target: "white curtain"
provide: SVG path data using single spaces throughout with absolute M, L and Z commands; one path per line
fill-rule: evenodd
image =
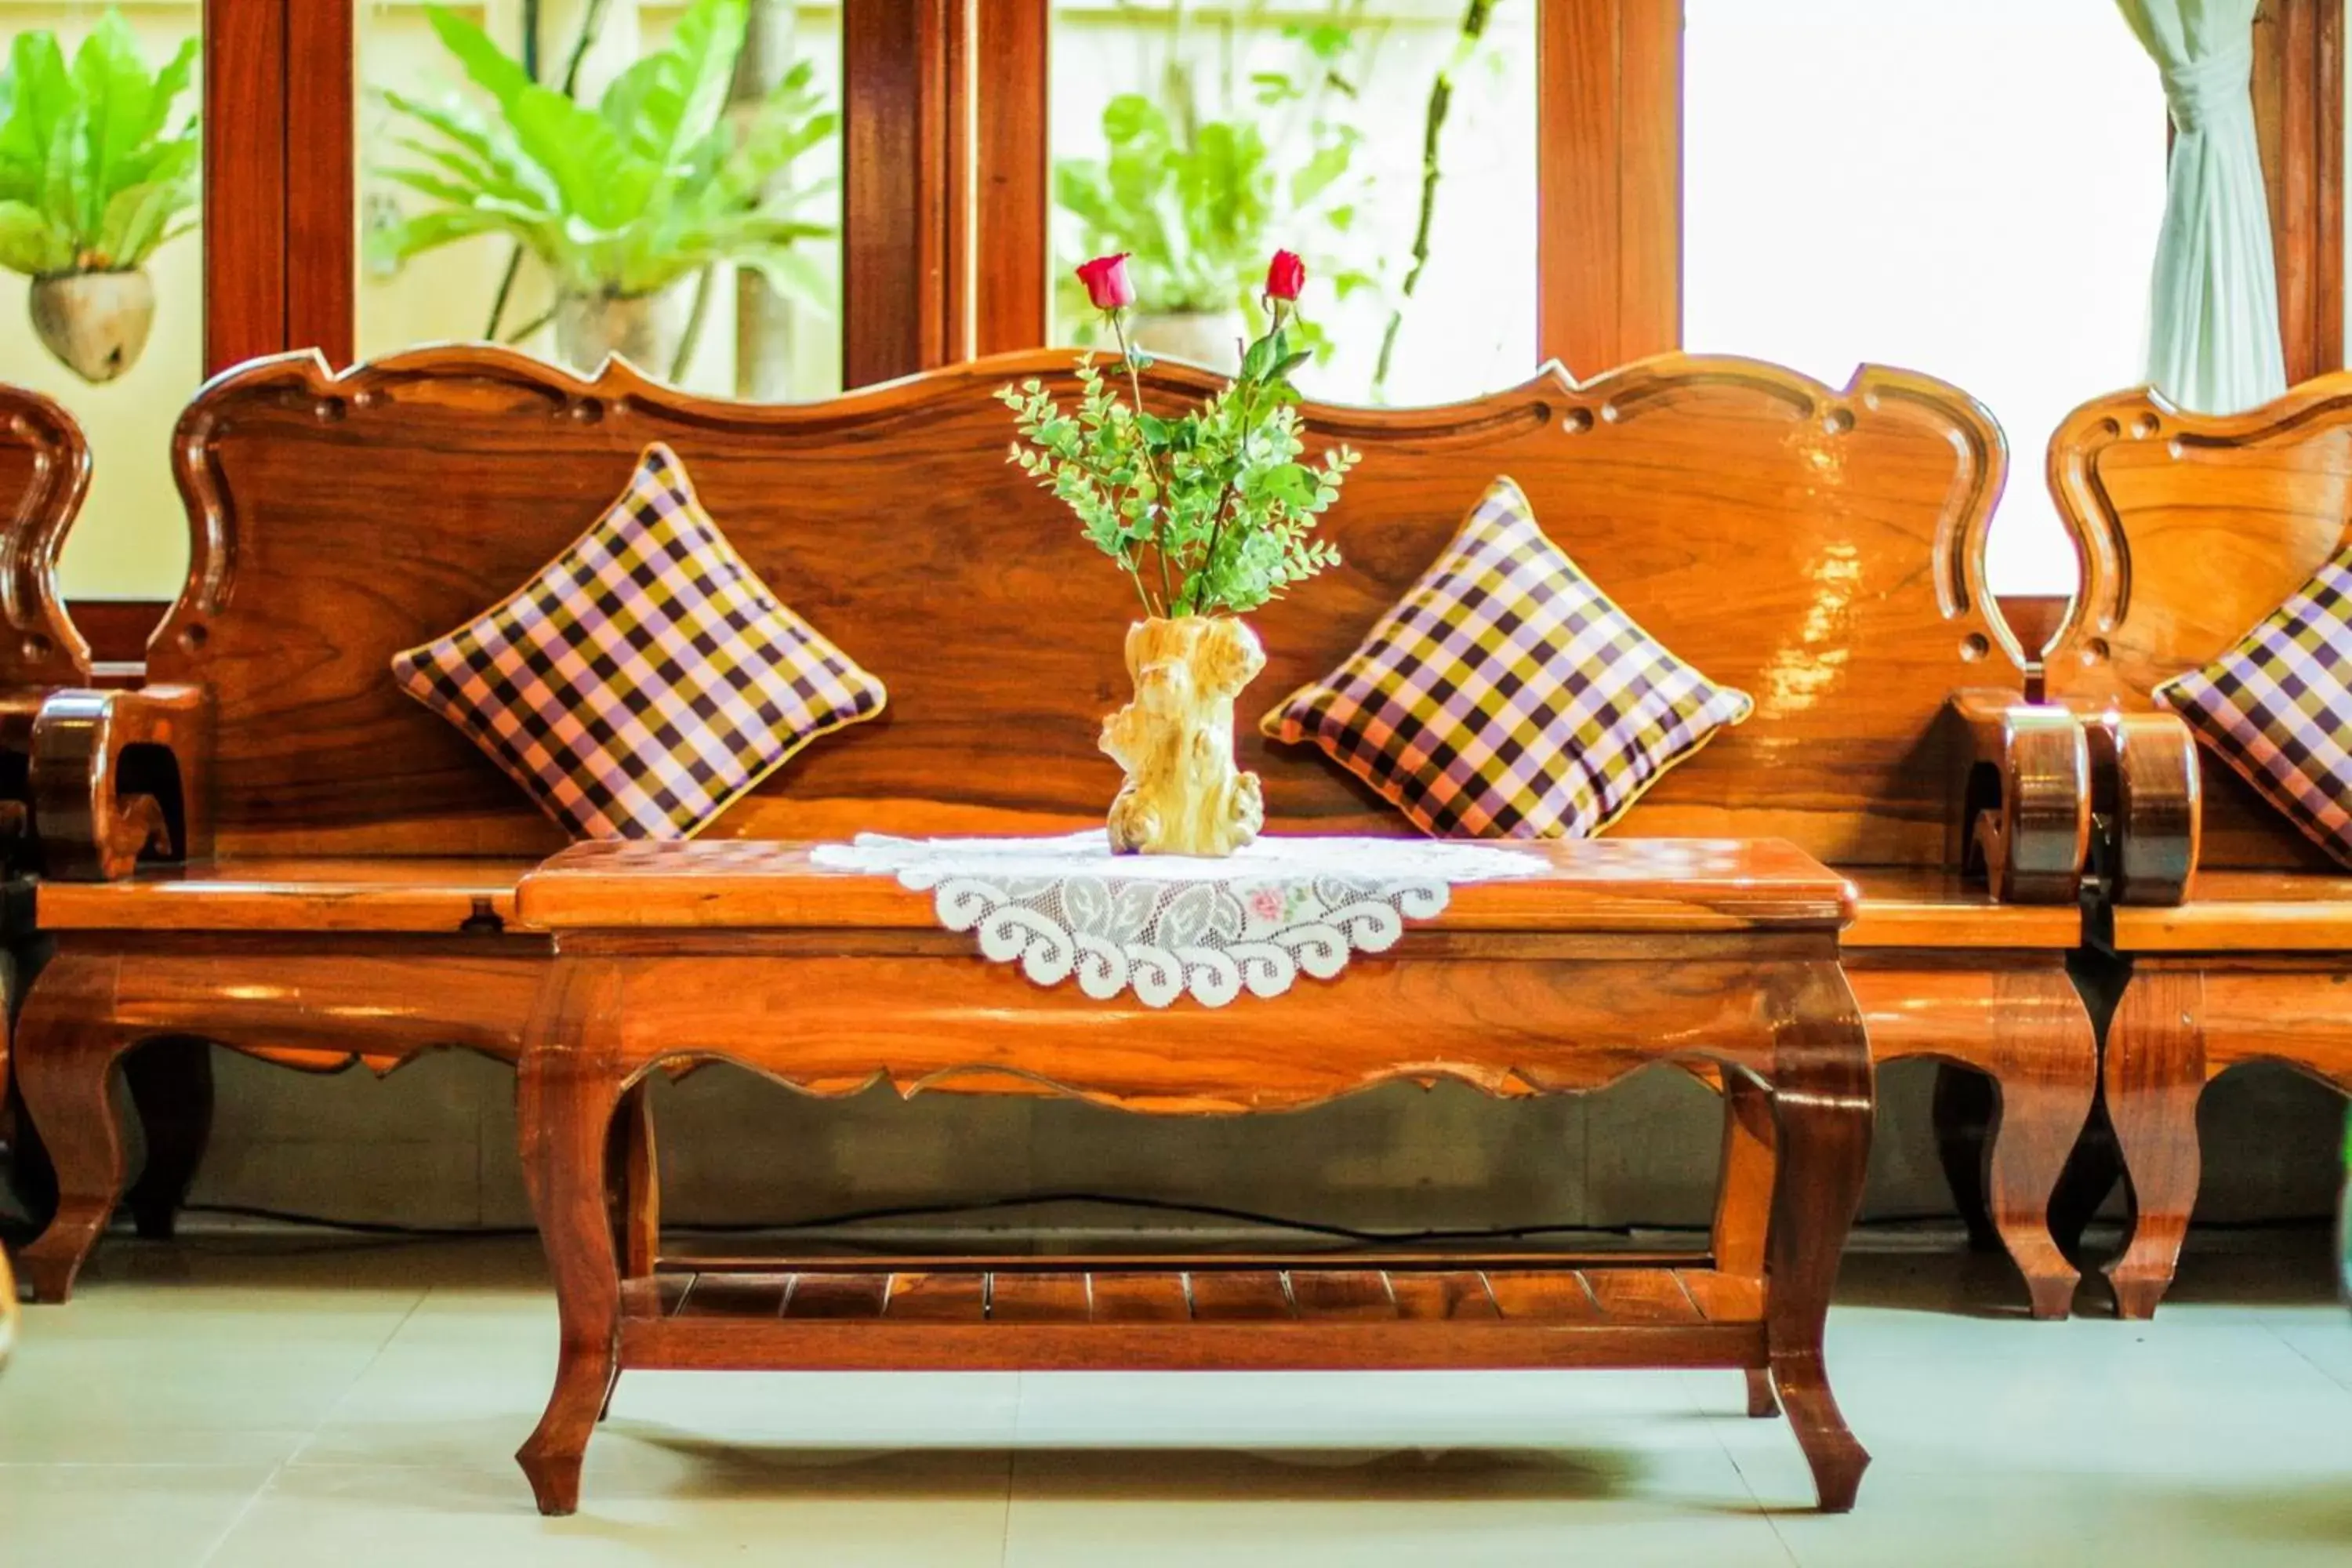
M 2255 0 L 2116 0 L 2122 14 L 2158 67 L 2176 132 L 2169 166 L 2168 199 L 2154 268 L 2151 295 L 2148 379 L 2179 406 L 2203 412 L 2229 414 L 2263 403 L 2285 391 L 2272 241 L 2250 90 Z

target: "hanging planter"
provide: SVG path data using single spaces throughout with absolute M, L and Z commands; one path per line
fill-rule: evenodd
M 190 38 L 161 70 L 151 75 L 121 14 L 110 10 L 79 47 L 69 66 L 54 33 L 35 31 L 16 35 L 0 75 L 0 191 L 13 194 L 0 202 L 0 268 L 32 279 L 27 307 L 37 337 L 61 363 L 94 384 L 116 380 L 136 364 L 151 332 L 156 297 L 143 264 L 158 247 L 194 226 L 174 221 L 196 207 L 200 150 L 194 116 L 170 131 L 173 102 L 191 86 L 198 45 Z
M 1129 328 L 1130 341 L 1138 348 L 1156 357 L 1175 359 L 1229 374 L 1237 369 L 1245 329 L 1238 310 L 1136 311 Z
M 33 279 L 27 300 L 32 324 L 41 342 L 58 360 L 88 382 L 103 384 L 121 376 L 136 363 L 150 336 L 156 300 L 152 280 L 143 269 L 68 274 Z
M 651 294 L 630 296 L 604 293 L 566 292 L 559 298 L 552 319 L 558 356 L 569 367 L 583 374 L 593 374 L 607 356 L 620 356 L 648 374 L 663 376 L 671 369 L 686 331 L 689 304 L 686 290 L 671 289 Z

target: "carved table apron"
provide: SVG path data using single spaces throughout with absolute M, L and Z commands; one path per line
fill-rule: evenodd
M 584 1447 L 621 1369 L 1346 1369 L 1710 1366 L 1747 1370 L 1751 1414 L 1785 1405 L 1825 1510 L 1849 1509 L 1868 1458 L 1843 1423 L 1822 1369 L 1822 1328 L 1839 1256 L 1859 1200 L 1874 1107 L 1872 1063 L 1837 949 L 1854 896 L 1839 877 L 1780 841 L 1612 840 L 1541 846 L 1545 875 L 1456 888 L 1446 910 L 1332 981 L 1212 1009 L 1185 998 L 1164 1009 L 1038 985 L 936 926 L 929 900 L 886 878 L 816 868 L 804 847 L 750 843 L 582 844 L 553 858 L 520 884 L 520 920 L 553 935 L 555 952 L 525 1040 L 519 1090 L 524 1168 L 559 1295 L 562 1341 L 556 1384 L 544 1418 L 518 1456 L 546 1513 L 574 1509 Z M 1727 1091 L 1723 1179 L 1711 1251 L 1664 1257 L 1362 1253 L 1242 1258 L 681 1260 L 662 1256 L 646 1077 L 657 1066 L 727 1059 L 814 1096 L 847 1096 L 885 1079 L 897 1089 L 1064 1094 L 1143 1113 L 1205 1115 L 1296 1110 L 1386 1081 L 1459 1079 L 1495 1095 L 1586 1091 L 1663 1059 L 1720 1080 Z

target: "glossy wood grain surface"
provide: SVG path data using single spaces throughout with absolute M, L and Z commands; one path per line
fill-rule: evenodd
M 65 539 L 86 495 L 92 468 L 89 447 L 78 424 L 63 407 L 41 394 L 0 383 L 0 689 L 37 689 L 88 683 L 90 651 L 68 617 L 57 590 L 56 572 Z
M 2352 952 L 2352 875 L 2264 871 L 2230 871 L 2203 868 L 2195 875 L 2180 904 L 2147 907 L 2117 906 L 2112 912 L 2112 946 L 2124 952 L 2264 951 L 2269 952 Z
M 1557 931 L 1833 930 L 1853 917 L 1852 890 L 1847 881 L 1785 842 L 1640 840 L 1624 839 L 1503 846 L 1548 868 L 1539 875 L 1454 886 L 1444 912 L 1414 929 L 1433 931 Z M 808 846 L 759 842 L 606 842 L 575 844 L 522 879 L 515 905 L 522 923 L 542 929 L 938 928 L 932 896 L 901 889 L 895 879 L 812 865 Z
M 455 931 L 486 915 L 501 923 L 513 920 L 516 885 L 535 863 L 530 861 L 446 858 L 259 859 L 154 866 L 126 880 L 112 882 L 44 882 L 37 891 L 37 921 L 47 931 Z
M 2088 708 L 2147 709 L 2152 687 L 2221 654 L 2294 591 L 2342 545 L 2352 510 L 2352 374 L 2339 373 L 2308 381 L 2260 408 L 2228 416 L 2188 414 L 2145 388 L 2097 400 L 2073 411 L 2052 437 L 2048 458 L 2051 489 L 2087 544 L 2084 589 L 2048 658 L 2049 693 Z M 2223 765 L 2203 766 L 2200 864 L 2227 868 L 2326 868 L 2333 863 Z
M 458 624 L 538 568 L 599 514 L 646 441 L 666 439 L 683 456 L 713 516 L 776 591 L 891 686 L 887 713 L 807 750 L 712 829 L 717 837 L 822 838 L 864 828 L 996 832 L 1097 821 L 1118 774 L 1093 745 L 1101 717 L 1122 700 L 1119 647 L 1131 606 L 1062 510 L 1002 461 L 1009 426 L 992 389 L 1034 374 L 1068 385 L 1066 355 L 1034 353 L 948 369 L 830 403 L 768 408 L 692 400 L 616 368 L 590 384 L 510 353 L 439 349 L 331 376 L 306 356 L 252 364 L 209 385 L 182 421 L 176 450 L 194 528 L 194 579 L 151 647 L 152 678 L 207 683 L 218 705 L 218 838 L 223 854 L 546 853 L 557 833 L 461 735 L 398 693 L 384 674 L 392 652 Z M 1433 409 L 1304 409 L 1318 440 L 1347 440 L 1365 456 L 1326 529 L 1348 563 L 1254 618 L 1271 661 L 1250 696 L 1266 704 L 1333 666 L 1433 559 L 1493 476 L 1509 473 L 1591 575 L 1679 655 L 1757 697 L 1758 714 L 1651 791 L 1622 828 L 1643 836 L 1785 837 L 1835 864 L 1937 864 L 1951 847 L 1951 782 L 1967 737 L 1942 710 L 1947 692 L 1999 657 L 2007 634 L 1990 611 L 1978 548 L 2001 479 L 2002 447 L 1984 410 L 1941 382 L 1874 368 L 1843 392 L 1751 362 L 1664 356 L 1577 385 L 1555 372 L 1478 402 Z M 1401 832 L 1396 816 L 1313 751 L 1276 748 L 1244 725 L 1242 764 L 1264 775 L 1270 824 L 1295 829 Z M 1171 402 L 1211 384 L 1198 372 L 1162 366 L 1151 396 Z

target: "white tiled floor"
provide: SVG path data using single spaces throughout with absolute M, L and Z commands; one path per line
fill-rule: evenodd
M 1782 1422 L 1747 1420 L 1728 1373 L 736 1376 L 630 1373 L 591 1453 L 579 1517 L 542 1521 L 509 1456 L 536 1418 L 552 1367 L 553 1317 L 528 1243 L 376 1247 L 212 1237 L 165 1247 L 110 1241 L 76 1304 L 28 1311 L 20 1360 L 0 1377 L 0 1563 L 27 1568 L 707 1563 L 1189 1565 L 1258 1560 L 1302 1568 L 1510 1564 L 2308 1564 L 2352 1563 L 2352 1318 L 2329 1299 L 2315 1234 L 2284 1237 L 2229 1237 L 2193 1255 L 2175 1298 L 2153 1324 L 2023 1322 L 1998 1261 L 1869 1243 L 1850 1258 L 1832 1334 L 1832 1370 L 1853 1427 L 1877 1458 L 1852 1516 L 1813 1517 L 1805 1468 Z

